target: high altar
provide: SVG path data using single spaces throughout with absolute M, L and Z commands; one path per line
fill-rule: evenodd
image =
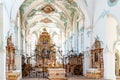
M 36 46 L 36 51 L 35 49 L 36 53 L 36 66 L 41 67 L 47 67 L 45 68 L 51 67 L 48 65 L 55 63 L 56 63 L 56 53 L 55 55 L 56 51 L 55 52 L 56 49 L 54 47 L 54 43 L 53 45 L 52 40 L 49 34 L 46 29 L 47 28 L 44 28 L 42 33 L 40 34 L 38 42 Z
M 36 64 L 37 68 L 42 68 L 43 73 L 44 72 L 46 72 L 50 75 L 47 77 L 51 80 L 62 80 L 60 79 L 65 80 L 65 69 L 62 69 L 60 63 L 56 63 L 56 48 L 54 47 L 55 45 L 53 43 L 49 33 L 47 32 L 46 28 L 44 28 L 42 33 L 40 34 L 38 42 L 36 46 L 36 51 L 35 49 L 36 55 Z

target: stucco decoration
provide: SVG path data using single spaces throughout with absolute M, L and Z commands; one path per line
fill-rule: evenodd
M 47 14 L 48 14 L 55 11 L 55 10 L 52 5 L 49 4 L 45 5 L 42 9 L 41 7 L 41 11 L 42 11 Z
M 84 27 L 81 27 L 79 31 L 79 33 L 83 33 L 84 31 Z
M 11 28 L 7 33 L 6 38 L 5 36 L 6 41 L 7 39 L 10 35 L 11 33 L 12 35 L 11 30 Z
M 98 35 L 96 35 L 95 39 L 99 40 L 102 45 L 103 43 L 103 42 Z
M 92 31 L 87 31 L 87 35 L 89 38 Z
M 107 0 L 108 5 L 111 7 L 115 6 L 115 4 L 116 6 L 119 0 Z
M 40 22 L 47 23 L 52 23 L 52 20 L 48 18 L 43 18 L 45 19 L 40 20 Z
M 75 7 L 77 7 L 78 6 L 76 2 L 74 1 L 76 0 L 64 0 L 67 2 L 71 5 Z
M 54 3 L 56 1 L 54 0 L 44 0 L 45 2 L 49 2 Z
M 27 16 L 28 17 L 33 17 L 31 16 L 35 15 L 35 12 L 38 10 L 33 9 L 32 10 Z
M 86 0 L 84 0 L 85 5 L 88 7 L 88 4 Z
M 105 17 L 109 12 L 109 10 L 103 9 L 103 10 L 100 15 L 97 19 L 95 23 L 95 24 L 101 19 Z

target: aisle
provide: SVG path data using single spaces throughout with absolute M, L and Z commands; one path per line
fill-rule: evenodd
M 71 77 L 66 78 L 69 80 L 106 80 L 104 79 L 88 79 L 83 76 L 73 76 Z M 40 78 L 25 78 L 23 79 L 21 80 L 48 80 L 50 79 Z M 120 80 L 120 76 L 119 78 L 118 76 L 116 80 Z
M 47 80 L 49 79 L 41 78 L 25 78 L 23 79 L 21 80 Z
M 73 76 L 71 77 L 66 78 L 69 80 L 105 80 L 103 79 L 88 79 L 82 76 Z M 21 80 L 48 80 L 50 79 L 40 78 L 26 78 L 24 79 Z M 118 80 L 119 80 L 119 79 L 118 78 Z

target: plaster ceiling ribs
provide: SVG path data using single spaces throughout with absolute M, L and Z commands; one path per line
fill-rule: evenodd
M 78 7 L 76 2 L 73 0 L 25 0 L 25 1 L 22 6 L 21 5 L 20 11 L 22 18 L 22 22 L 23 28 L 21 29 L 27 29 L 26 35 L 28 36 L 36 32 L 37 35 L 35 36 L 39 35 L 39 34 L 41 30 L 41 28 L 46 27 L 52 31 L 49 32 L 53 33 L 56 30 L 60 30 L 60 31 L 57 31 L 58 34 L 61 31 L 64 33 L 65 33 L 66 28 L 68 29 L 73 27 L 74 23 L 78 22 L 77 21 L 77 15 L 81 16 L 81 12 Z M 54 28 L 54 31 L 52 29 Z M 52 28 L 51 26 L 52 24 Z
M 51 13 L 55 11 L 54 7 L 50 4 L 46 4 L 45 6 L 41 8 L 41 11 L 45 13 L 46 14 L 47 14 Z
M 42 2 L 38 1 L 40 2 L 36 1 L 37 3 L 35 5 L 35 1 L 33 5 L 32 3 L 31 6 L 30 5 L 27 9 L 26 7 L 27 10 L 24 11 L 27 11 L 23 14 L 24 18 L 24 21 L 26 16 L 27 18 L 26 14 L 27 16 L 31 10 L 32 11 L 33 9 L 33 13 L 32 13 L 33 15 L 35 10 L 36 13 L 35 8 L 39 6 L 39 7 L 43 6 L 38 4 L 44 3 L 42 4 L 45 5 L 47 4 L 46 3 L 41 1 Z M 60 9 L 62 12 L 63 10 L 64 15 L 65 13 L 67 17 L 69 20 L 70 18 L 69 12 L 71 11 L 67 11 L 67 10 L 64 5 L 63 7 L 60 3 L 58 6 L 58 3 L 54 3 L 53 5 Z M 53 7 L 52 7 L 49 5 L 48 5 L 44 7 L 43 7 L 42 11 L 43 9 L 45 13 L 46 9 L 48 9 L 48 13 L 52 11 L 53 11 L 54 11 Z M 51 11 L 49 11 L 50 9 Z
M 56 16 L 56 15 L 62 16 L 59 14 L 60 12 L 57 13 L 51 14 L 50 15 L 43 14 L 42 13 L 40 15 L 47 16 L 47 17 L 50 17 L 50 16 Z M 39 14 L 38 15 L 39 15 Z M 63 14 L 62 14 L 63 15 Z M 59 18 L 59 17 L 58 18 Z M 63 17 L 62 17 L 63 18 Z M 24 20 L 25 20 L 25 19 Z
M 41 19 L 40 22 L 47 23 L 52 23 L 52 20 L 48 18 L 43 18 L 45 19 Z
M 58 28 L 62 30 L 62 31 L 66 30 L 64 28 L 64 23 L 63 25 L 62 21 L 55 17 L 50 17 L 53 19 L 57 22 L 59 23 L 54 23 L 54 25 L 58 25 L 55 27 Z M 40 23 L 36 25 L 36 26 L 32 25 L 32 23 L 27 26 L 29 26 L 29 30 L 33 27 L 34 27 L 38 28 L 38 26 L 37 25 L 40 25 L 39 28 L 43 26 L 45 25 L 46 26 L 48 25 L 43 23 Z M 48 24 L 49 25 L 49 22 Z M 42 24 L 43 24 L 44 25 L 42 25 Z

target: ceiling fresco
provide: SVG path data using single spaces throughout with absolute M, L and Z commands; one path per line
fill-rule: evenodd
M 72 27 L 73 23 L 73 19 L 74 20 L 79 18 L 76 18 L 76 15 L 78 15 L 82 13 L 80 9 L 79 9 L 77 4 L 75 0 L 25 0 L 21 7 L 20 8 L 20 13 L 22 22 L 21 23 L 21 24 L 23 28 L 29 30 L 26 32 L 28 32 L 27 34 L 35 33 L 36 30 L 36 33 L 39 33 L 42 27 L 45 27 L 49 29 L 51 33 L 55 33 L 55 30 L 54 32 L 53 29 L 50 28 L 60 29 L 60 30 L 56 32 L 58 35 L 62 29 L 63 33 L 64 32 L 66 28 L 70 27 L 70 24 Z
M 119 0 L 107 0 L 108 5 L 111 7 L 115 6 L 115 4 L 116 6 Z
M 43 18 L 45 19 L 40 20 L 40 22 L 49 23 L 51 23 L 53 21 L 48 18 Z
M 45 5 L 42 9 L 41 7 L 41 11 L 42 11 L 46 14 L 48 14 L 54 12 L 55 10 L 53 6 L 49 4 Z

